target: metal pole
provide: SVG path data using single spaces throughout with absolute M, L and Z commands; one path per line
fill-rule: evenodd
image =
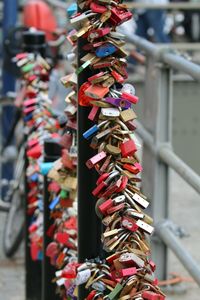
M 101 224 L 100 219 L 96 216 L 95 209 L 95 199 L 91 193 L 97 179 L 97 174 L 95 170 L 89 170 L 85 164 L 88 159 L 96 154 L 93 149 L 89 148 L 89 143 L 83 137 L 83 133 L 89 128 L 94 125 L 87 117 L 91 108 L 85 107 L 79 105 L 78 110 L 78 179 L 78 261 L 82 262 L 89 258 L 94 258 L 100 256 L 102 252 L 101 239 Z M 78 77 L 78 90 L 82 84 L 87 81 L 87 79 L 91 73 L 88 69 L 83 71 Z M 79 39 L 78 46 L 78 65 L 80 68 L 80 58 L 86 54 L 88 54 L 81 49 L 84 43 L 84 39 Z M 79 293 L 78 300 L 84 300 L 88 292 L 84 289 L 83 285 L 79 287 Z
M 4 0 L 3 3 L 3 41 L 5 40 L 11 27 L 14 27 L 16 23 L 17 17 L 17 0 Z M 2 46 L 1 52 L 3 56 L 2 82 L 2 94 L 4 95 L 9 91 L 14 91 L 15 87 L 15 79 L 5 68 L 5 61 L 9 59 L 9 57 L 6 51 L 5 52 L 3 48 L 3 44 L 2 42 Z M 7 135 L 9 134 L 10 122 L 13 118 L 14 109 L 9 106 L 4 106 L 2 110 L 1 115 L 2 117 L 0 121 L 1 123 L 1 134 L 3 138 L 8 136 Z M 9 163 L 3 164 L 1 169 L 0 170 L 1 178 L 6 178 L 4 179 L 11 180 L 13 177 L 13 162 Z M 3 198 L 6 192 L 6 188 L 2 188 L 1 193 L 2 198 Z M 2 143 L 4 141 L 1 141 L 1 145 Z
M 166 245 L 171 249 L 181 262 L 183 265 L 195 280 L 198 284 L 200 287 L 200 269 L 197 263 L 193 258 L 185 249 L 178 239 L 171 230 L 170 227 L 170 222 L 171 221 L 166 220 L 159 222 L 156 226 L 156 231 L 159 236 Z
M 41 300 L 42 294 L 42 265 L 40 261 L 33 261 L 30 255 L 29 238 L 29 233 L 28 229 L 30 224 L 31 219 L 27 212 L 27 206 L 28 202 L 26 196 L 25 198 L 26 203 L 25 208 L 25 290 L 26 300 Z M 43 32 L 43 38 L 41 38 L 41 32 L 39 32 L 39 39 L 37 36 L 37 32 L 29 32 L 29 34 L 26 32 L 24 35 L 24 47 L 27 51 L 35 53 L 38 52 L 44 53 L 45 36 Z M 28 185 L 25 177 L 25 188 L 26 186 L 25 195 L 29 194 L 28 193 Z M 26 155 L 25 158 L 25 169 L 27 168 L 28 162 Z
M 176 69 L 185 73 L 189 75 L 193 78 L 198 81 L 200 81 L 200 66 L 194 63 L 189 61 L 182 57 L 178 55 L 172 54 L 174 53 L 169 53 L 169 50 L 167 53 L 163 52 L 163 54 L 161 57 L 163 62 L 164 62 L 174 69 Z
M 3 11 L 3 41 L 6 39 L 9 29 L 15 26 L 17 19 L 17 0 L 4 0 Z M 3 68 L 2 80 L 3 80 L 2 86 L 3 94 L 7 94 L 5 93 L 9 91 L 14 91 L 15 85 L 15 79 L 8 71 Z M 5 60 L 7 56 L 7 53 L 2 51 L 3 53 L 3 59 Z
M 43 250 L 42 273 L 42 300 L 59 300 L 60 298 L 58 294 L 57 296 L 55 292 L 56 288 L 56 287 L 53 283 L 52 285 L 52 280 L 55 276 L 55 267 L 50 264 L 50 262 L 49 258 L 45 254 L 46 249 L 49 243 L 52 242 L 51 238 L 46 235 L 47 231 L 52 223 L 50 219 L 49 198 L 50 195 L 48 191 L 48 181 L 47 176 L 44 176 L 44 212 L 43 217 L 44 215 L 43 226 Z M 44 162 L 52 162 L 60 158 L 61 156 L 61 149 L 60 145 L 55 141 L 57 140 L 53 140 L 49 139 L 51 140 L 46 140 L 44 146 Z
M 153 135 L 153 142 L 151 135 L 147 135 L 147 141 L 151 148 L 147 147 L 144 143 L 143 158 L 143 162 L 144 170 L 142 182 L 145 193 L 150 198 L 151 204 L 151 215 L 153 216 L 155 223 L 163 219 L 168 218 L 168 214 L 169 170 L 167 165 L 160 162 L 152 151 L 152 147 L 156 149 L 159 147 L 160 143 L 166 142 L 170 142 L 171 138 L 171 122 L 172 90 L 171 73 L 170 69 L 161 64 L 156 63 L 153 59 L 148 57 L 145 85 L 145 92 L 143 122 L 145 128 Z M 153 258 L 158 266 L 157 275 L 160 280 L 166 279 L 167 275 L 167 266 L 168 256 L 166 244 L 155 241 L 153 243 Z

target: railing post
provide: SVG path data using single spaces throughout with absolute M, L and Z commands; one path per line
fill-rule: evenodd
M 50 218 L 49 199 L 50 195 L 48 191 L 48 180 L 47 176 L 44 176 L 44 212 L 43 217 L 44 215 L 43 226 L 43 250 L 42 273 L 42 300 L 59 300 L 60 298 L 58 294 L 57 296 L 55 292 L 56 288 L 56 284 L 52 284 L 52 280 L 55 276 L 55 267 L 50 264 L 50 259 L 45 254 L 48 244 L 52 241 L 50 237 L 47 236 L 47 232 L 49 228 L 52 224 L 52 220 Z M 45 141 L 44 146 L 44 162 L 51 162 L 55 161 L 61 157 L 61 146 L 56 142 L 58 141 L 50 139 Z
M 144 108 L 143 121 L 145 128 L 152 133 L 154 140 L 155 147 L 158 147 L 160 143 L 171 143 L 172 96 L 172 92 L 171 69 L 167 68 L 164 64 L 157 63 L 152 57 L 148 57 L 145 85 L 145 91 Z M 158 159 L 149 148 L 144 145 L 143 156 L 143 164 L 144 168 L 143 177 L 143 189 L 148 196 L 151 202 L 151 214 L 153 217 L 155 223 L 163 219 L 168 219 L 169 185 L 169 170 L 168 166 Z M 166 279 L 167 275 L 167 267 L 168 255 L 167 246 L 160 240 L 154 237 L 153 246 L 153 258 L 158 266 L 157 275 L 160 280 Z

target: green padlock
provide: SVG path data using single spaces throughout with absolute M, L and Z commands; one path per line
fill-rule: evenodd
M 118 283 L 110 294 L 108 294 L 107 298 L 111 300 L 118 299 L 117 296 L 123 288 L 123 286 L 122 285 Z
M 24 73 L 31 71 L 34 67 L 36 65 L 33 63 L 29 63 L 31 64 L 27 64 L 21 68 L 21 71 Z
M 69 197 L 69 192 L 65 190 L 61 190 L 60 194 L 60 198 L 65 199 Z

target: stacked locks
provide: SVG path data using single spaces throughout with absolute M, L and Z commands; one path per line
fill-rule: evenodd
M 72 87 L 66 98 L 67 106 L 65 110 L 67 121 L 65 125 L 64 132 L 60 140 L 60 144 L 62 147 L 62 157 L 53 163 L 53 166 L 48 173 L 49 182 L 48 189 L 50 196 L 49 203 L 50 215 L 52 222 L 46 234 L 53 240 L 47 245 L 46 254 L 50 259 L 50 263 L 57 269 L 54 280 L 57 285 L 57 292 L 63 299 L 67 299 L 66 296 L 72 297 L 72 292 L 70 292 L 72 283 L 72 279 L 76 277 L 77 257 L 77 192 L 77 179 L 76 175 L 77 159 L 76 132 L 77 128 L 76 117 L 77 108 L 76 85 L 76 76 L 70 79 L 71 76 L 62 77 L 62 83 L 67 87 Z
M 20 69 L 23 77 L 22 86 L 22 93 L 17 100 L 17 105 L 21 105 L 23 108 L 23 112 L 25 128 L 25 133 L 27 138 L 26 143 L 26 150 L 27 164 L 26 173 L 28 194 L 27 199 L 28 214 L 30 218 L 31 222 L 29 226 L 30 249 L 32 260 L 42 260 L 43 226 L 43 177 L 40 171 L 40 165 L 43 160 L 43 147 L 45 139 L 50 138 L 55 138 L 59 137 L 58 131 L 60 127 L 58 122 L 51 111 L 52 102 L 48 97 L 49 74 L 50 66 L 42 56 L 29 53 L 20 53 L 15 58 L 16 64 Z
M 52 263 L 59 269 L 56 273 L 56 280 L 62 299 L 77 299 L 77 287 L 83 283 L 88 291 L 87 300 L 115 299 L 126 300 L 130 299 L 145 300 L 164 300 L 165 296 L 158 286 L 158 280 L 154 277 L 155 264 L 150 258 L 150 249 L 147 239 L 147 235 L 152 235 L 154 229 L 152 225 L 153 221 L 144 211 L 149 205 L 146 196 L 142 194 L 139 187 L 140 179 L 139 175 L 142 170 L 137 154 L 137 142 L 134 135 L 136 115 L 132 107 L 138 102 L 134 87 L 130 84 L 125 82 L 128 77 L 126 70 L 126 54 L 122 47 L 125 43 L 123 35 L 116 31 L 117 26 L 130 19 L 132 15 L 120 1 L 104 0 L 77 1 L 81 12 L 72 14 L 70 23 L 77 27 L 69 33 L 67 38 L 76 49 L 76 41 L 80 38 L 85 42 L 82 48 L 83 52 L 88 52 L 81 59 L 81 66 L 73 73 L 61 80 L 67 86 L 72 85 L 73 89 L 67 97 L 67 102 L 70 102 L 70 115 L 75 108 L 76 91 L 75 91 L 77 76 L 89 68 L 93 75 L 88 78 L 86 82 L 81 85 L 78 92 L 78 99 L 79 105 L 92 107 L 87 119 L 96 123 L 83 134 L 83 138 L 90 142 L 90 146 L 97 151 L 96 155 L 88 160 L 86 164 L 89 169 L 94 169 L 100 174 L 92 193 L 97 198 L 96 207 L 96 212 L 105 227 L 102 236 L 103 249 L 108 253 L 106 258 L 88 258 L 83 264 L 78 264 L 74 256 L 76 249 L 76 241 L 74 211 L 61 203 L 63 191 L 56 166 L 49 173 L 49 177 L 53 180 L 54 188 L 50 182 L 49 190 L 52 190 L 53 200 L 50 204 L 54 208 L 52 214 L 55 218 L 52 236 L 54 240 L 47 248 L 47 254 L 50 258 Z M 69 166 L 62 157 L 59 168 L 66 169 L 62 172 L 71 176 Z M 69 152 L 70 145 L 65 146 L 64 153 L 67 153 L 67 162 L 71 161 L 72 157 Z M 74 223 L 72 227 L 65 221 Z M 70 187 L 68 193 L 64 198 L 69 197 Z M 57 194 L 59 199 L 54 203 Z M 72 241 L 74 237 L 74 245 Z
M 125 43 L 123 35 L 118 32 L 115 28 L 131 18 L 132 14 L 120 0 L 92 0 L 84 1 L 78 0 L 80 12 L 72 15 L 71 22 L 76 28 L 69 35 L 68 39 L 75 43 L 79 38 L 84 44 L 81 51 L 87 53 L 80 58 L 81 65 L 76 72 L 79 76 L 89 68 L 92 75 L 80 87 L 78 93 L 79 104 L 85 106 L 91 106 L 91 110 L 87 118 L 96 123 L 82 135 L 98 153 L 86 162 L 87 167 L 98 172 L 99 176 L 92 194 L 97 198 L 96 211 L 104 226 L 102 237 L 103 248 L 108 254 L 105 259 L 91 258 L 76 268 L 76 276 L 71 289 L 78 285 L 85 284 L 85 288 L 89 290 L 86 300 L 103 299 L 117 299 L 124 300 L 129 299 L 164 300 L 165 296 L 158 286 L 158 280 L 154 277 L 155 265 L 150 258 L 150 249 L 146 237 L 152 235 L 154 229 L 152 225 L 153 221 L 144 211 L 149 205 L 146 196 L 142 194 L 139 187 L 140 179 L 139 175 L 142 170 L 137 154 L 137 142 L 134 135 L 135 126 L 134 121 L 136 117 L 133 107 L 138 101 L 134 88 L 131 84 L 125 83 L 128 76 L 126 69 L 126 53 L 122 48 Z

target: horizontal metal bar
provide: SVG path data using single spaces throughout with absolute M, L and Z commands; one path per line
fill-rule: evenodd
M 167 144 L 167 145 L 164 144 L 159 147 L 158 152 L 159 156 L 162 160 L 164 162 L 177 172 L 183 179 L 199 193 L 200 193 L 200 176 L 181 159 L 174 153 L 171 147 Z
M 157 61 L 163 62 L 170 66 L 171 68 L 176 69 L 182 71 L 191 76 L 196 80 L 200 81 L 200 66 L 189 61 L 179 55 L 172 53 L 173 49 L 169 47 L 168 48 L 156 45 L 136 35 L 130 34 L 125 33 L 126 37 L 126 40 L 129 42 L 134 43 L 137 48 L 144 51 L 149 55 L 153 57 Z
M 156 148 L 153 137 L 144 127 L 142 124 L 137 121 L 136 123 L 137 129 L 136 133 L 138 133 L 138 134 L 146 145 L 151 150 L 153 154 L 159 156 L 160 159 L 174 170 L 192 187 L 200 194 L 200 176 L 180 158 L 174 153 L 172 149 L 168 143 L 164 143 L 160 145 L 160 146 Z
M 162 59 L 163 63 L 164 62 L 173 68 L 181 71 L 187 74 L 188 74 L 195 79 L 199 81 L 200 81 L 200 66 L 187 60 L 184 58 L 178 55 L 173 54 L 168 52 L 163 52 Z
M 157 43 L 155 44 L 159 47 L 162 47 L 162 49 L 170 49 L 168 48 L 175 50 L 182 50 L 199 51 L 200 49 L 200 43 L 182 43 L 176 42 L 178 43 Z M 133 44 L 131 43 L 127 43 L 126 48 L 128 45 L 128 50 L 133 50 Z
M 170 228 L 171 224 L 172 223 L 168 220 L 164 220 L 156 224 L 155 228 L 158 235 L 161 239 L 173 252 L 183 265 L 186 269 L 191 275 L 198 284 L 200 287 L 200 269 L 197 263 L 187 250 L 182 245 L 179 240 L 174 234 Z
M 46 2 L 53 6 L 58 7 L 56 8 L 67 9 L 68 8 L 70 3 L 65 3 L 61 1 L 57 0 L 46 0 Z
M 189 4 L 184 2 L 174 3 L 163 4 L 139 3 L 133 3 L 127 2 L 125 1 L 126 4 L 128 8 L 139 9 L 137 8 L 154 9 L 159 9 L 176 10 L 199 10 L 200 8 L 200 4 L 196 3 L 189 3 Z
M 144 51 L 148 54 L 152 56 L 156 56 L 159 52 L 159 47 L 154 44 L 150 42 L 145 39 L 138 36 L 134 34 L 129 34 L 125 31 L 123 32 L 128 43 L 129 42 L 135 45 L 139 50 L 143 50 Z
M 174 43 L 164 43 L 166 44 L 159 43 L 155 44 L 158 45 L 160 48 L 161 46 L 164 50 L 165 46 L 167 48 L 169 48 L 177 50 L 188 50 L 192 51 L 191 50 L 195 51 L 195 50 L 199 51 L 200 49 L 200 43 L 176 43 L 172 42 Z

